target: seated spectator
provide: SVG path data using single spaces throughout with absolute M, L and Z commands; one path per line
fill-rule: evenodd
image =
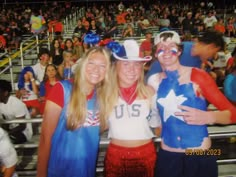
M 75 57 L 74 62 L 75 62 L 80 58 L 81 58 L 84 52 L 83 49 L 81 37 L 75 34 L 72 36 L 72 37 L 74 49 L 75 54 L 73 55 L 75 55 L 74 59 Z
M 214 29 L 217 31 L 222 32 L 220 33 L 225 34 L 226 31 L 224 23 L 224 20 L 221 16 L 218 21 L 214 24 Z
M 38 55 L 39 58 L 39 62 L 36 64 L 32 66 L 37 82 L 38 85 L 43 79 L 46 65 L 49 63 L 50 59 L 50 53 L 48 49 L 46 48 L 41 48 Z
M 84 31 L 84 35 L 81 37 L 83 38 L 85 34 L 87 34 L 89 32 L 90 28 L 90 23 L 88 21 L 84 21 L 83 23 Z
M 217 79 L 216 81 L 218 86 L 222 87 L 223 85 L 223 84 L 225 77 L 225 70 L 227 63 L 227 62 L 231 57 L 231 53 L 228 51 L 226 43 L 225 42 L 224 49 L 221 51 L 217 52 L 217 54 L 214 60 L 214 71 L 217 75 Z
M 231 54 L 232 55 L 228 60 L 226 66 L 226 70 L 225 73 L 226 71 L 225 75 L 227 75 L 232 72 L 234 66 L 236 66 L 236 46 Z
M 208 13 L 206 17 L 205 17 L 203 21 L 205 26 L 205 29 L 210 30 L 208 29 L 212 29 L 217 21 L 217 19 L 214 14 L 213 11 L 209 10 L 211 11 L 208 11 Z
M 18 159 L 17 160 L 17 155 L 16 150 L 15 150 L 13 145 L 10 140 L 6 132 L 0 127 L 0 145 L 1 143 L 0 150 L 0 176 L 3 177 L 17 177 L 17 175 L 15 172 L 16 167 Z
M 62 34 L 64 30 L 64 26 L 60 19 L 59 15 L 54 15 L 53 20 L 49 21 L 48 24 L 48 31 L 51 35 L 53 33 L 55 36 L 55 38 L 60 35 L 62 35 Z
M 52 63 L 57 66 L 59 66 L 63 61 L 62 52 L 63 54 L 63 48 L 62 50 L 60 42 L 57 38 L 53 40 L 51 44 L 50 53 L 50 63 Z
M 11 49 L 15 49 L 16 51 L 18 49 L 20 45 L 22 32 L 20 28 L 18 26 L 17 22 L 14 20 L 12 20 L 10 24 L 9 31 L 9 33 L 11 37 L 11 41 L 9 41 L 9 49 L 11 52 Z
M 169 29 L 170 25 L 170 21 L 168 17 L 168 14 L 165 12 L 163 12 L 162 16 L 160 18 L 158 23 L 159 23 L 160 28 L 159 28 L 161 32 L 163 29 Z
M 77 22 L 77 26 L 75 28 L 73 32 L 73 35 L 75 35 L 75 34 L 81 37 L 84 35 L 85 31 L 84 27 L 83 27 L 81 19 L 80 18 Z
M 3 33 L 4 32 L 0 31 L 0 53 L 4 53 L 6 50 L 6 40 L 4 36 L 3 37 Z
M 58 67 L 58 71 L 60 75 L 63 79 L 70 80 L 71 80 L 73 75 L 72 70 L 73 69 L 71 69 L 74 64 L 73 59 L 73 55 L 72 51 L 64 50 L 63 53 L 63 60 L 62 64 Z
M 123 10 L 119 12 L 120 13 L 116 15 L 116 20 L 118 25 L 125 24 L 127 21 L 126 17 L 129 13 L 127 11 L 123 11 Z
M 118 34 L 117 23 L 114 18 L 112 14 L 108 14 L 108 15 L 105 19 L 105 36 L 114 36 Z
M 150 56 L 152 55 L 153 42 L 152 39 L 152 31 L 148 30 L 146 30 L 145 33 L 145 40 L 143 41 L 142 42 L 140 46 L 140 55 L 141 57 Z M 152 61 L 151 60 L 149 61 L 145 64 L 144 70 L 145 68 L 145 72 L 148 71 Z
M 41 104 L 41 113 L 43 114 L 46 101 L 47 98 L 49 93 L 50 93 L 51 89 L 56 83 L 57 81 L 61 80 L 61 77 L 58 71 L 56 66 L 53 64 L 49 64 L 46 66 L 45 73 L 43 80 L 40 84 L 40 95 L 39 93 Z
M 138 29 L 139 31 L 139 35 L 144 34 L 145 34 L 145 32 L 148 28 L 149 26 L 150 28 L 150 23 L 148 19 L 143 16 L 145 15 L 141 15 L 139 20 L 137 22 Z
M 129 17 L 127 15 L 126 22 L 123 27 L 122 37 L 130 37 L 134 36 L 134 25 L 131 21 Z
M 100 35 L 102 34 L 102 30 L 97 26 L 95 19 L 92 19 L 90 23 L 90 27 L 88 32 L 86 33 L 92 33 Z
M 5 80 L 0 80 L 0 118 L 3 120 L 7 121 L 17 119 L 22 119 L 22 120 L 31 118 L 28 110 L 25 104 L 15 96 L 11 96 L 12 88 L 10 82 L 9 82 Z M 32 127 L 31 123 L 23 123 L 17 124 L 13 123 L 15 124 L 6 124 L 2 125 L 2 129 L 3 128 L 7 131 L 12 142 L 15 144 L 23 143 L 30 140 L 32 137 L 33 132 L 32 131 Z
M 152 31 L 150 30 L 146 30 L 145 33 L 145 40 L 141 42 L 140 49 L 140 53 L 141 57 L 150 56 L 152 53 L 153 42 L 152 39 Z
M 17 95 L 26 105 L 30 112 L 31 117 L 35 117 L 39 114 L 41 105 L 38 99 L 38 91 L 39 93 L 38 87 L 36 84 L 35 76 L 32 67 L 26 66 L 28 67 L 23 68 L 20 74 L 18 82 L 18 88 Z
M 236 106 L 236 65 L 232 68 L 232 72 L 226 76 L 225 81 L 224 79 L 224 84 L 223 89 L 224 87 L 224 93 L 227 98 Z
M 226 26 L 226 36 L 230 37 L 234 37 L 236 33 L 236 30 L 234 24 L 234 17 L 229 17 L 231 18 L 228 18 Z
M 84 51 L 84 52 L 88 51 L 91 47 L 96 46 L 104 46 L 108 43 L 107 42 L 111 40 L 111 39 L 109 40 L 108 38 L 106 42 L 105 40 L 107 39 L 104 39 L 104 41 L 102 42 L 100 37 L 101 36 L 93 33 L 88 33 L 90 34 L 86 34 L 83 39 L 83 45 L 82 43 Z M 75 63 L 74 62 L 71 68 L 72 72 L 73 73 L 74 73 L 77 65 L 78 65 L 79 61 L 78 59 Z M 60 74 L 63 72 L 59 71 Z
M 72 57 L 73 61 L 76 61 L 77 60 L 76 55 L 76 49 L 75 51 L 73 40 L 71 38 L 67 38 L 64 43 L 64 51 L 68 51 L 72 53 Z

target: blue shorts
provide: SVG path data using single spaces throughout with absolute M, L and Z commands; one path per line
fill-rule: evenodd
M 155 172 L 155 177 L 218 177 L 218 168 L 216 160 L 217 160 L 217 157 L 213 155 L 207 156 L 209 155 L 185 155 L 185 153 L 179 153 L 166 151 L 162 149 L 160 149 L 158 153 L 158 155 Z

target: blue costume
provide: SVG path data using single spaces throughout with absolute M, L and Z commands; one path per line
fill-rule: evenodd
M 200 68 L 201 66 L 201 61 L 199 57 L 195 56 L 191 56 L 191 50 L 193 46 L 193 42 L 189 41 L 185 41 L 187 42 L 182 42 L 183 46 L 183 51 L 180 57 L 180 64 L 184 65 L 185 66 L 195 67 Z M 158 73 L 162 71 L 160 64 L 158 60 L 155 60 L 150 67 L 149 71 L 147 72 L 146 77 L 147 78 L 152 75 L 156 73 Z
M 184 121 L 182 116 L 177 116 L 173 113 L 180 111 L 178 108 L 178 105 L 183 105 L 193 107 L 205 111 L 207 108 L 207 102 L 205 98 L 197 95 L 194 89 L 194 84 L 198 84 L 202 89 L 202 82 L 204 81 L 199 82 L 199 79 L 203 78 L 200 70 L 196 69 L 192 69 L 191 78 L 190 82 L 180 84 L 178 80 L 179 78 L 179 73 L 176 71 L 164 71 L 167 77 L 162 79 L 158 88 L 157 93 L 157 107 L 158 107 L 162 123 L 162 140 L 165 144 L 171 148 L 182 149 L 189 149 L 197 147 L 200 147 L 204 139 L 208 137 L 207 125 L 192 125 L 188 124 Z M 160 148 L 158 154 L 158 159 L 156 169 L 156 177 L 187 177 L 191 176 L 196 177 L 207 177 L 205 176 L 213 177 L 217 177 L 217 171 L 216 156 L 208 156 L 204 155 L 200 156 L 195 155 L 189 156 L 184 153 L 168 151 Z
M 87 107 L 88 111 L 87 115 L 86 120 L 82 127 L 72 131 L 67 129 L 67 122 L 66 109 L 69 101 L 71 89 L 72 87 L 70 81 L 61 81 L 64 91 L 64 106 L 56 128 L 52 138 L 51 150 L 50 155 L 48 167 L 48 177 L 95 177 L 96 171 L 96 163 L 99 145 L 99 131 L 100 133 L 99 124 L 98 113 L 96 109 L 96 94 L 94 94 L 92 98 L 87 101 Z
M 200 146 L 204 138 L 208 136 L 207 125 L 190 125 L 185 122 L 182 117 L 178 117 L 173 114 L 178 111 L 176 102 L 182 105 L 193 107 L 205 111 L 207 107 L 207 103 L 205 98 L 199 97 L 194 93 L 193 85 L 191 82 L 186 84 L 179 84 L 178 79 L 179 75 L 177 71 L 165 71 L 167 78 L 163 79 L 159 86 L 157 93 L 158 97 L 157 98 L 157 104 L 159 111 L 162 123 L 162 138 L 165 144 L 170 147 L 183 149 Z

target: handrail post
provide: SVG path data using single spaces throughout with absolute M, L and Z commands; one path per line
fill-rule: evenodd
M 48 48 L 50 52 L 50 46 L 51 48 L 50 43 L 50 34 L 48 30 L 47 35 L 48 36 L 47 38 Z M 52 38 L 52 40 L 53 40 L 53 39 Z
M 9 60 L 9 64 L 10 74 L 11 80 L 12 90 L 15 91 L 15 87 L 13 79 L 13 71 L 12 64 L 12 60 L 10 56 L 8 56 Z
M 21 64 L 22 70 L 24 68 L 23 55 L 23 44 L 25 43 L 21 42 L 20 47 L 21 60 Z
M 34 35 L 36 36 L 36 40 L 37 50 L 37 54 L 39 54 L 39 39 L 38 35 Z

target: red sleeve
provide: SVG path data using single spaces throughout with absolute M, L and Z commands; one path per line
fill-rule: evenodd
M 203 70 L 197 68 L 193 68 L 191 76 L 191 80 L 197 84 L 198 84 L 201 90 L 202 95 L 212 104 L 219 110 L 229 110 L 231 113 L 231 122 L 234 123 L 236 122 L 236 107 L 232 105 L 224 95 L 218 88 L 218 87 L 215 82 L 208 73 L 207 73 Z
M 50 94 L 49 94 L 47 99 L 55 103 L 61 107 L 65 106 L 64 105 L 64 93 L 63 88 L 61 84 L 62 83 L 57 82 L 59 83 L 56 83 L 53 87 L 50 92 Z
M 234 61 L 233 57 L 231 57 L 227 62 L 227 66 L 232 66 Z

